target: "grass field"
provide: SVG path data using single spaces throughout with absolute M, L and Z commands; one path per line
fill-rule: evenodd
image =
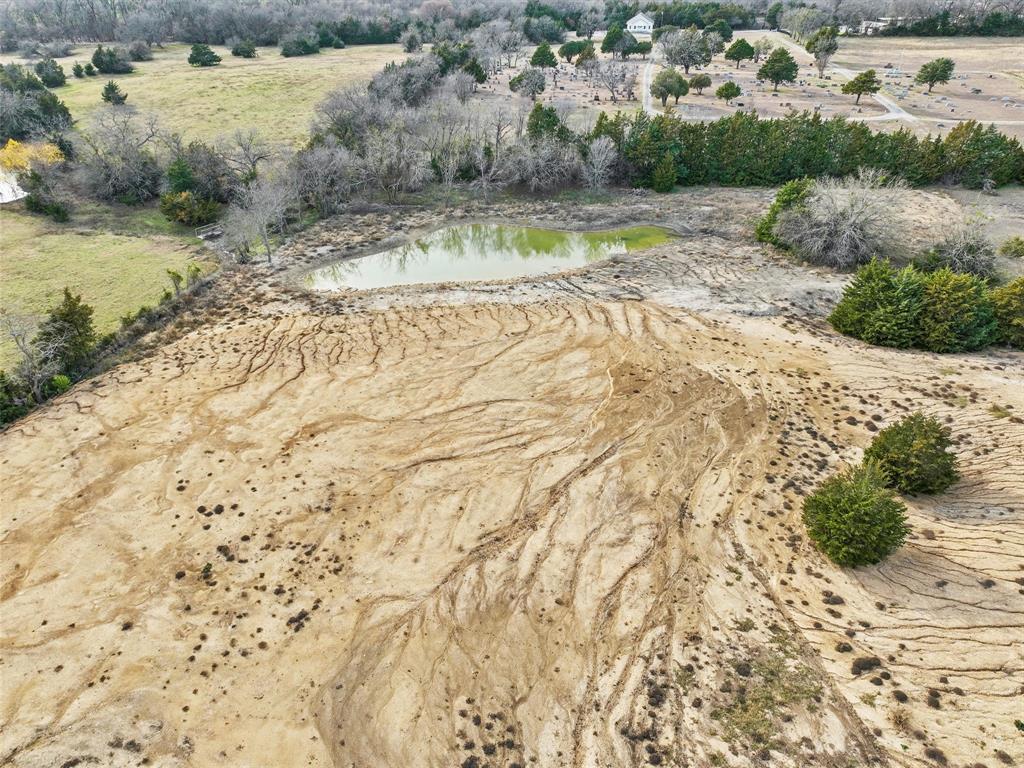
M 184 230 L 167 223 L 156 209 L 122 209 L 95 205 L 78 209 L 74 220 L 67 224 L 55 224 L 44 218 L 6 207 L 0 210 L 0 310 L 20 314 L 43 314 L 58 302 L 65 285 L 78 293 L 95 309 L 94 321 L 100 333 L 117 329 L 121 316 L 148 304 L 155 304 L 169 284 L 165 270 L 172 268 L 184 274 L 186 265 L 195 258 L 195 243 Z M 10 340 L 0 337 L 0 368 L 9 367 L 17 358 Z
M 256 128 L 268 139 L 296 144 L 306 137 L 314 108 L 328 92 L 348 84 L 366 82 L 389 61 L 406 58 L 399 45 L 355 46 L 342 50 L 328 49 L 315 56 L 284 58 L 276 48 L 260 48 L 257 59 L 243 59 L 231 56 L 226 47 L 212 46 L 223 59 L 216 67 L 198 68 L 187 64 L 190 45 L 172 44 L 162 49 L 154 48 L 154 60 L 136 63 L 133 74 L 75 79 L 70 72 L 74 61 L 88 62 L 95 45 L 79 46 L 74 55 L 59 60 L 69 80 L 66 85 L 54 91 L 67 105 L 75 119 L 81 121 L 101 105 L 100 91 L 108 79 L 114 79 L 128 95 L 128 103 L 142 110 L 156 112 L 161 118 L 161 126 L 190 138 L 211 139 L 239 128 Z M 5 61 L 27 62 L 5 56 Z

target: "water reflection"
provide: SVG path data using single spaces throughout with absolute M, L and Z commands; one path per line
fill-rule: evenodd
M 340 288 L 368 289 L 396 285 L 456 281 L 497 280 L 555 272 L 573 268 L 614 255 L 655 246 L 673 238 L 672 233 L 657 227 L 635 227 L 597 232 L 573 232 L 494 224 L 467 224 L 443 228 L 402 246 L 376 254 L 332 264 L 311 272 L 305 282 L 313 290 L 330 290 Z

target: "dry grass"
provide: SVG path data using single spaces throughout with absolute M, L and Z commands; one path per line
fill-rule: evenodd
M 244 59 L 231 56 L 228 48 L 212 46 L 223 59 L 219 66 L 198 69 L 186 63 L 190 47 L 181 43 L 154 50 L 154 60 L 136 63 L 134 74 L 76 79 L 70 73 L 74 61 L 87 62 L 94 47 L 90 45 L 77 48 L 73 56 L 59 60 L 68 76 L 68 84 L 55 90 L 80 122 L 101 105 L 100 92 L 108 79 L 114 79 L 128 95 L 128 104 L 160 114 L 163 127 L 193 138 L 211 139 L 239 128 L 256 128 L 270 140 L 298 143 L 306 136 L 314 108 L 327 92 L 346 84 L 365 82 L 388 62 L 406 57 L 399 45 L 356 46 L 340 50 L 329 49 L 315 56 L 284 58 L 276 48 L 260 48 L 258 59 Z

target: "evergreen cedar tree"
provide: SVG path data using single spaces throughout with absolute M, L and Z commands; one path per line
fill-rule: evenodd
M 1006 285 L 991 290 L 990 294 L 998 327 L 998 337 L 997 342 L 1006 344 L 1017 349 L 1024 349 L 1024 277 L 1019 277 Z
M 257 51 L 255 45 L 249 41 L 240 41 L 233 46 L 230 53 L 234 56 L 244 58 L 257 58 Z
M 203 67 L 215 66 L 221 62 L 221 57 L 214 52 L 208 45 L 202 44 L 194 44 L 191 49 L 188 59 L 188 63 L 194 66 Z
M 47 58 L 35 64 L 35 72 L 44 85 L 50 88 L 62 87 L 66 82 L 66 77 L 62 67 L 52 58 Z
M 948 451 L 952 447 L 951 430 L 936 419 L 918 412 L 909 415 L 878 433 L 864 454 L 865 461 L 875 462 L 883 472 L 888 486 L 902 493 L 911 494 L 933 494 L 945 492 L 959 477 L 956 456 Z
M 623 182 L 650 188 L 652 172 L 666 152 L 681 159 L 677 168 L 677 183 L 685 185 L 777 186 L 798 177 L 847 176 L 863 166 L 901 175 L 909 184 L 917 186 L 948 179 L 969 188 L 981 188 L 989 178 L 999 186 L 1024 180 L 1024 150 L 1019 141 L 969 120 L 950 129 L 944 137 L 916 137 L 911 131 L 875 132 L 863 122 L 804 113 L 768 120 L 746 112 L 738 112 L 711 122 L 688 122 L 672 116 L 621 113 L 600 115 L 589 140 L 604 135 L 612 140 L 623 162 Z
M 540 44 L 531 57 L 530 62 L 531 66 L 546 68 L 553 68 L 557 66 L 557 60 L 554 53 L 547 42 Z
M 81 295 L 74 295 L 65 286 L 61 304 L 54 308 L 40 327 L 36 337 L 36 342 L 46 344 L 53 342 L 59 342 L 59 362 L 61 370 L 74 375 L 84 373 L 89 364 L 96 341 L 96 336 L 93 324 L 93 309 L 82 301 Z
M 735 83 L 730 81 L 725 83 L 717 89 L 715 93 L 718 98 L 725 100 L 727 104 L 742 94 L 741 88 Z
M 795 82 L 798 70 L 797 63 L 786 49 L 781 47 L 774 49 L 756 74 L 759 79 L 773 82 L 773 92 L 777 92 L 779 84 L 785 82 Z
M 744 38 L 739 38 L 731 44 L 724 54 L 724 59 L 735 62 L 738 69 L 741 61 L 754 58 L 755 50 Z
M 624 34 L 621 26 L 617 24 L 613 24 L 609 28 L 602 41 L 600 50 L 604 53 L 614 53 L 618 44 L 622 39 Z
M 101 100 L 115 106 L 124 104 L 127 99 L 127 94 L 122 91 L 116 82 L 111 80 L 106 83 L 101 92 Z
M 877 259 L 859 268 L 828 320 L 838 332 L 877 345 L 898 348 L 917 348 L 939 353 L 975 351 L 1000 341 L 1013 342 L 1014 327 L 1013 304 L 1020 306 L 1022 285 L 1016 286 L 1016 301 L 1013 289 L 1003 295 L 989 289 L 986 281 L 974 275 L 954 273 L 946 267 L 930 273 L 921 272 L 912 265 L 898 270 L 887 261 Z M 1009 316 L 999 313 L 996 299 L 1006 302 L 1010 310 Z
M 879 563 L 903 544 L 908 532 L 905 506 L 886 485 L 885 473 L 873 462 L 866 462 L 824 481 L 804 502 L 802 515 L 809 537 L 825 555 L 842 567 L 855 567 Z
M 935 84 L 946 84 L 951 77 L 955 66 L 954 62 L 950 58 L 943 57 L 934 60 L 923 65 L 915 76 L 915 82 L 919 84 L 927 84 L 929 94 L 932 90 Z
M 130 73 L 135 69 L 121 49 L 106 48 L 102 45 L 98 45 L 91 58 L 91 63 L 96 71 L 105 74 L 125 74 Z
M 863 94 L 872 94 L 876 93 L 880 90 L 882 83 L 877 77 L 875 69 L 868 69 L 844 84 L 841 89 L 843 94 L 850 95 L 856 94 L 855 104 L 859 104 L 859 100 Z

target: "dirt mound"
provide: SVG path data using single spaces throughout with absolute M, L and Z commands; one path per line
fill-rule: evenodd
M 324 313 L 299 307 L 230 316 L 73 391 L 0 435 L 3 506 L 1 763 L 19 766 L 124 765 L 498 766 L 753 765 L 922 765 L 1024 759 L 1012 723 L 1023 685 L 1024 439 L 1021 358 L 993 354 L 953 358 L 866 348 L 794 320 L 694 313 L 649 302 L 553 296 L 532 302 Z M 947 496 L 911 504 L 914 534 L 907 546 L 879 568 L 841 572 L 806 542 L 798 515 L 802 494 L 865 445 L 879 427 L 914 407 L 950 419 L 965 477 Z

